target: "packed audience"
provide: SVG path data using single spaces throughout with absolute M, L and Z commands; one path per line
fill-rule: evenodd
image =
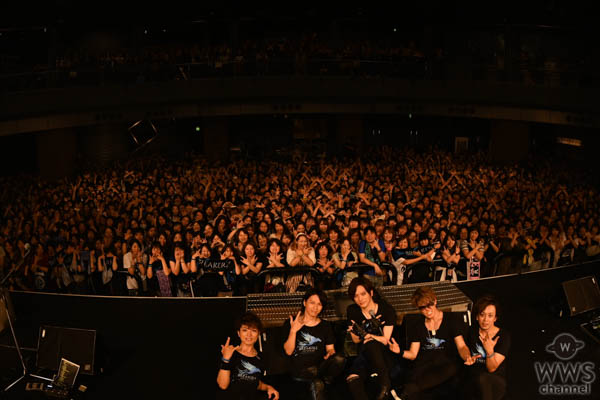
M 556 267 L 597 258 L 600 253 L 599 192 L 582 177 L 546 160 L 507 166 L 491 165 L 483 154 L 457 155 L 437 150 L 419 152 L 380 147 L 352 159 L 292 152 L 286 160 L 234 160 L 226 164 L 215 164 L 193 154 L 178 160 L 156 158 L 132 160 L 107 170 L 83 173 L 75 178 L 48 183 L 35 177 L 9 177 L 1 178 L 0 253 L 0 280 L 7 276 L 12 289 L 111 295 L 186 296 L 242 295 L 255 292 L 297 292 L 312 287 L 327 289 L 345 286 L 356 276 L 365 275 L 376 285 L 391 285 L 438 280 L 461 280 Z

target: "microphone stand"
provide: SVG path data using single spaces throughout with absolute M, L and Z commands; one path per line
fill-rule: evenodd
M 29 373 L 25 362 L 17 339 L 8 305 L 9 303 L 9 292 L 5 285 L 10 277 L 20 268 L 29 254 L 29 249 L 28 249 L 19 264 L 9 271 L 9 272 L 0 283 L 0 302 L 3 306 L 4 310 L 6 313 L 13 340 L 21 363 L 22 371 L 22 375 L 19 377 L 5 388 L 4 387 L 4 392 L 8 391 L 19 382 L 28 376 L 52 382 L 52 379 L 32 374 Z

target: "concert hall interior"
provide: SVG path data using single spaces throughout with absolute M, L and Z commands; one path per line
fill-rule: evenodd
M 10 1 L 0 14 L 0 399 L 104 399 L 108 398 L 303 399 L 474 399 L 599 398 L 600 364 L 600 134 L 598 25 L 590 2 L 532 1 L 490 3 L 431 0 L 413 3 L 338 5 L 330 2 L 274 3 L 172 1 L 157 8 L 142 2 L 79 2 L 64 0 L 35 5 Z

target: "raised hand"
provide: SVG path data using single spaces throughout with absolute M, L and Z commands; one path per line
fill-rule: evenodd
M 234 346 L 230 344 L 230 337 L 227 337 L 227 341 L 226 341 L 225 345 L 221 345 L 221 351 L 222 357 L 228 360 L 231 359 L 232 356 L 235 351 L 239 349 L 239 346 Z
M 291 315 L 289 318 L 290 318 L 290 322 L 291 330 L 294 332 L 298 332 L 304 325 L 303 318 L 301 315 L 301 311 L 299 311 L 294 319 Z
M 487 333 L 483 333 L 482 335 L 480 332 L 480 339 L 486 352 L 486 354 L 490 354 L 494 352 L 494 350 L 495 346 L 499 339 L 499 335 L 496 339 L 491 339 Z

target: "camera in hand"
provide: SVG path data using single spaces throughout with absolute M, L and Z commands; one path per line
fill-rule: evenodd
M 354 335 L 358 336 L 362 341 L 368 333 L 378 335 L 382 335 L 382 328 L 384 323 L 378 318 L 372 310 L 370 311 L 371 319 L 365 319 L 361 324 L 353 323 L 351 331 Z
M 356 323 L 353 323 L 352 327 L 351 332 L 352 333 L 360 338 L 362 341 L 367 334 L 366 330 L 360 325 Z
M 383 333 L 382 329 L 383 325 L 382 321 L 379 320 L 376 316 L 373 310 L 369 311 L 369 312 L 371 316 L 371 319 L 367 320 L 370 326 L 370 327 L 369 331 L 378 333 L 380 335 L 384 334 Z

